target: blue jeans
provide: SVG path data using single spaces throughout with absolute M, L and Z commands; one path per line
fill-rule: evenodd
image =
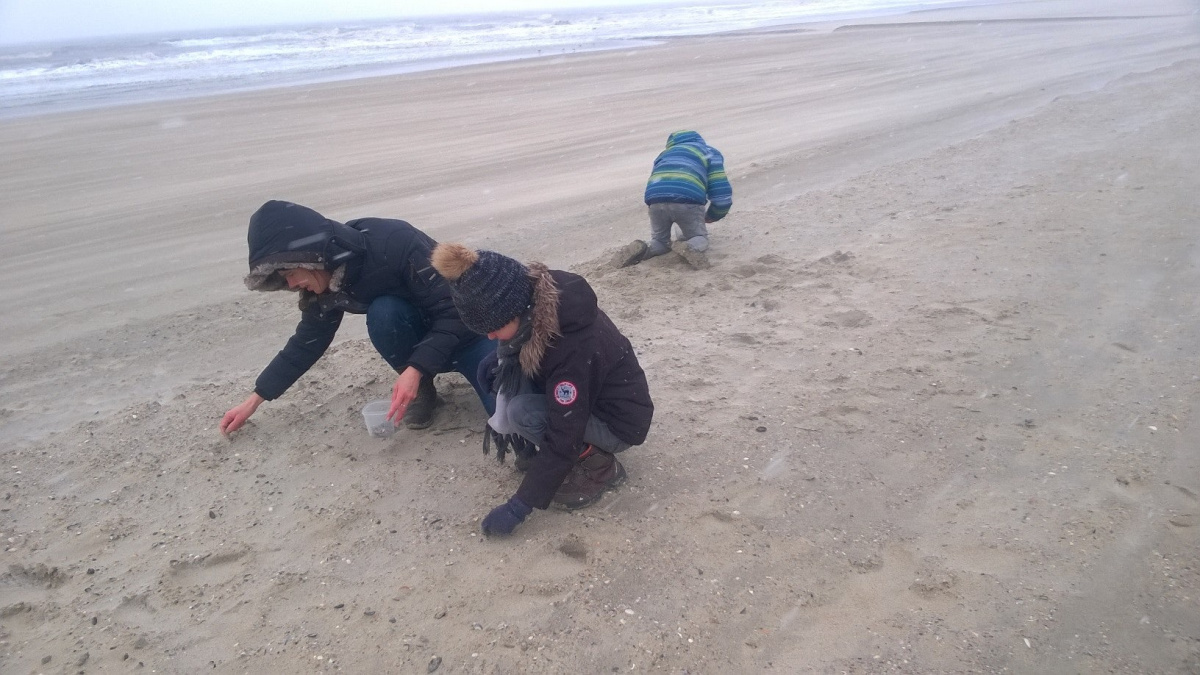
M 415 347 L 426 335 L 428 327 L 423 315 L 412 303 L 395 296 L 380 296 L 370 303 L 366 316 L 368 334 L 373 345 L 389 365 L 398 372 L 403 371 Z M 452 354 L 447 372 L 455 371 L 463 375 L 475 390 L 489 416 L 495 412 L 495 397 L 481 386 L 477 379 L 477 371 L 480 361 L 496 350 L 497 343 L 479 335 L 476 339 L 461 345 Z

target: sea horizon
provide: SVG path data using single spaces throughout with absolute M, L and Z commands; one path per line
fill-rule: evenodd
M 932 8 L 980 4 L 978 0 L 780 0 L 754 4 L 708 2 L 601 9 L 574 9 L 439 16 L 336 23 L 257 26 L 102 37 L 68 41 L 0 45 L 0 120 L 45 114 L 408 73 L 503 61 L 649 45 L 665 39 L 824 21 L 908 13 Z

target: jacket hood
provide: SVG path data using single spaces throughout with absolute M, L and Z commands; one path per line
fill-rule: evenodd
M 287 289 L 287 283 L 279 272 L 286 269 L 299 268 L 334 271 L 337 282 L 341 280 L 344 264 L 352 257 L 364 250 L 362 235 L 357 230 L 327 218 L 310 208 L 284 201 L 265 202 L 251 217 L 247 237 L 249 253 L 249 271 L 244 281 L 249 290 L 270 291 Z
M 706 145 L 704 140 L 698 132 L 690 130 L 679 130 L 670 134 L 667 141 L 666 148 L 670 148 L 682 144 L 693 144 Z
M 532 377 L 538 373 L 542 359 L 552 340 L 561 334 L 558 315 L 559 293 L 558 288 L 549 270 L 543 263 L 529 263 L 529 277 L 533 284 L 532 315 L 532 334 L 527 343 L 521 347 L 519 359 L 522 370 L 526 375 Z
M 554 338 L 584 329 L 594 322 L 599 311 L 595 292 L 585 283 L 572 283 L 572 280 L 583 281 L 579 277 L 561 272 L 557 273 L 565 281 L 563 286 L 559 285 L 551 271 L 544 264 L 535 262 L 528 265 L 530 278 L 533 283 L 532 333 L 530 339 L 521 349 L 519 360 L 523 371 L 526 375 L 532 377 L 537 375 L 542 361 Z

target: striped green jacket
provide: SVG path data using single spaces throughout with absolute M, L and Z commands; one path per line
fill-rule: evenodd
M 645 190 L 645 204 L 666 203 L 709 204 L 706 214 L 707 219 L 712 221 L 721 220 L 729 211 L 732 204 L 732 187 L 725 173 L 723 156 L 718 150 L 706 144 L 698 132 L 688 130 L 675 131 L 668 137 L 666 148 L 655 160 L 652 172 Z

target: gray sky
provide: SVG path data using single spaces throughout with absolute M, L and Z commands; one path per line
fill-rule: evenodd
M 668 4 L 672 0 L 0 0 L 0 43 L 15 43 L 66 40 L 83 37 L 249 25 L 316 22 L 471 12 L 625 5 Z

